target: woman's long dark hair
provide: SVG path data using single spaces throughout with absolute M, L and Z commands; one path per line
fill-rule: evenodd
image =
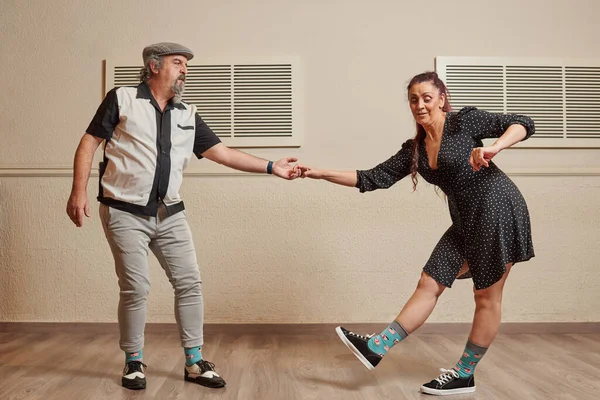
M 415 84 L 430 82 L 439 90 L 439 94 L 445 96 L 445 102 L 442 109 L 445 113 L 451 111 L 451 108 L 449 100 L 449 93 L 447 88 L 443 81 L 438 76 L 436 72 L 424 72 L 413 77 L 407 87 L 407 92 L 410 92 L 411 87 Z M 417 175 L 419 156 L 419 145 L 424 139 L 426 135 L 425 129 L 416 121 L 416 133 L 413 144 L 411 165 L 410 167 L 411 179 L 413 183 L 413 190 L 416 190 L 417 182 Z

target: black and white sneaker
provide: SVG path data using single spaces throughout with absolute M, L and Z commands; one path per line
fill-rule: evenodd
M 365 336 L 354 333 L 340 326 L 336 328 L 336 332 L 342 341 L 362 363 L 368 370 L 373 370 L 382 359 L 382 355 L 373 352 L 368 346 L 368 340 L 374 335 L 369 335 Z
M 201 360 L 191 366 L 185 366 L 185 380 L 199 384 L 211 388 L 221 388 L 226 385 L 225 381 L 216 373 L 214 364 L 205 360 Z
M 147 366 L 140 361 L 131 361 L 126 364 L 123 372 L 122 381 L 122 386 L 128 389 L 135 390 L 140 390 L 146 388 L 146 379 L 144 371 Z
M 476 388 L 475 384 L 474 375 L 467 378 L 461 378 L 456 370 L 452 369 L 448 369 L 440 368 L 441 375 L 437 378 L 428 383 L 421 386 L 421 392 L 424 393 L 434 395 L 447 395 L 471 393 L 475 392 Z

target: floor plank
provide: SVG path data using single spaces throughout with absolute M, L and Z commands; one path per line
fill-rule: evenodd
M 208 400 L 243 399 L 277 400 L 344 399 L 429 399 L 433 397 L 419 394 L 419 386 L 436 376 L 440 367 L 448 368 L 454 365 L 465 345 L 466 335 L 414 334 L 392 350 L 374 372 L 367 371 L 341 343 L 333 331 L 328 335 L 310 331 L 304 334 L 274 333 L 218 333 L 207 336 L 203 356 L 217 365 L 217 370 L 228 382 L 227 388 L 214 390 L 183 381 L 183 355 L 177 335 L 173 333 L 149 333 L 146 337 L 145 362 L 148 366 L 148 388 L 142 391 L 128 391 L 120 386 L 120 374 L 123 367 L 123 353 L 118 349 L 118 334 L 82 331 L 78 333 L 54 332 L 39 334 L 0 333 L 0 400 L 91 399 L 181 399 L 200 398 Z M 500 334 L 476 371 L 477 394 L 452 396 L 453 400 L 494 399 L 552 399 L 575 400 L 597 399 L 600 392 L 600 334 Z

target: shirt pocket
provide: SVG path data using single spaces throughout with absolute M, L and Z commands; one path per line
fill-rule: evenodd
M 188 126 L 183 126 L 179 124 L 177 124 L 177 126 L 179 129 L 186 130 L 194 130 L 195 128 L 196 127 L 192 125 Z

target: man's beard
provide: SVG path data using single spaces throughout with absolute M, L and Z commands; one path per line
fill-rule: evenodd
M 175 103 L 180 103 L 185 90 L 185 76 L 181 75 L 183 76 L 178 77 L 173 84 L 172 89 L 173 93 L 174 91 L 174 96 L 172 100 Z

